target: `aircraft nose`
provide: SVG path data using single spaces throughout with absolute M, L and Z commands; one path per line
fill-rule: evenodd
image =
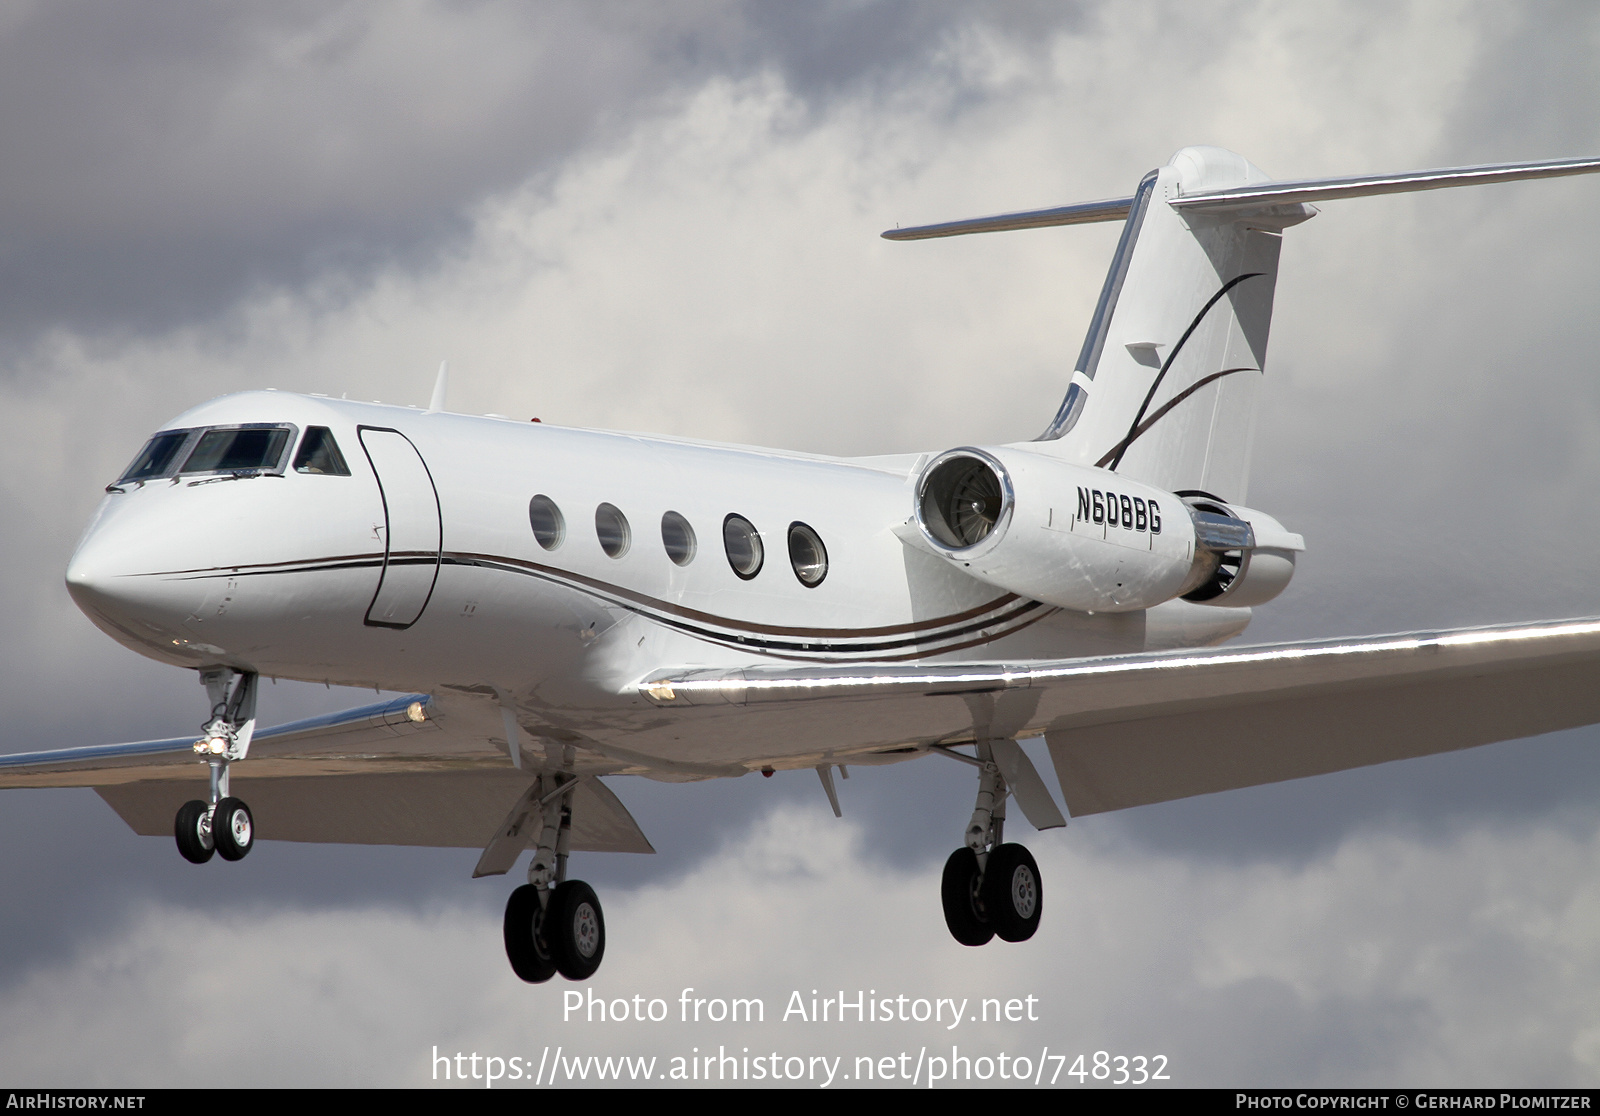
M 105 546 L 98 530 L 93 525 L 80 542 L 68 563 L 65 579 L 69 593 L 80 607 L 93 603 L 108 595 L 108 588 L 117 573 L 111 561 L 110 547 Z
M 123 533 L 98 523 L 87 532 L 69 562 L 65 578 L 68 591 L 74 601 L 87 615 L 117 618 L 132 601 L 128 600 L 130 588 L 125 546 L 119 546 L 116 536 Z
M 68 564 L 65 581 L 69 594 L 82 612 L 102 627 L 109 625 L 127 635 L 137 633 L 139 639 L 170 642 L 169 630 L 180 624 L 194 603 L 187 599 L 195 594 L 188 584 L 160 576 L 163 567 L 151 563 L 150 532 L 135 517 L 103 517 L 89 528 Z

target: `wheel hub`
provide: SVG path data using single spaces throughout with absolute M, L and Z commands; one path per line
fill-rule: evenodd
M 1035 910 L 1038 897 L 1037 883 L 1031 870 L 1025 865 L 1018 865 L 1013 872 L 1010 890 L 1011 902 L 1018 917 L 1025 919 L 1031 918 Z
M 599 939 L 599 923 L 593 907 L 586 902 L 579 905 L 574 914 L 574 940 L 578 953 L 585 958 L 592 957 L 598 945 Z

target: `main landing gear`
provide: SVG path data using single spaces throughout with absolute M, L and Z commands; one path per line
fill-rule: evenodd
M 191 863 L 206 863 L 215 853 L 232 862 L 242 859 L 254 845 L 253 817 L 243 800 L 229 796 L 229 764 L 246 757 L 254 727 L 258 674 L 221 669 L 201 673 L 213 706 L 211 716 L 194 746 L 195 753 L 206 760 L 210 769 L 210 801 L 191 800 L 178 809 L 175 821 L 175 835 L 179 853 Z
M 952 853 L 946 863 L 941 883 L 941 897 L 946 924 L 955 940 L 966 946 L 982 946 L 998 935 L 1004 941 L 1019 942 L 1031 938 L 1038 927 L 1042 910 L 1042 883 L 1036 862 L 1023 845 L 1002 843 L 1008 789 L 987 741 L 977 742 L 977 762 L 980 770 L 977 800 L 964 846 Z
M 571 981 L 585 980 L 598 970 L 605 951 L 605 930 L 602 909 L 594 890 L 582 881 L 565 879 L 571 826 L 571 793 L 578 781 L 570 776 L 541 776 L 539 807 L 541 830 L 536 851 L 528 872 L 528 883 L 511 892 L 502 925 L 507 956 L 515 975 L 532 984 L 550 980 L 557 972 Z

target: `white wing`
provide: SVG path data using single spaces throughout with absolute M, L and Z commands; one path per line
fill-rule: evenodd
M 304 719 L 255 733 L 247 760 L 232 768 L 233 791 L 249 800 L 261 838 L 326 843 L 384 844 L 482 848 L 494 838 L 501 821 L 529 786 L 532 776 L 512 766 L 502 744 L 484 731 L 467 710 L 447 714 L 427 695 L 414 694 L 331 715 Z M 206 798 L 209 774 L 190 737 L 0 756 L 0 787 L 92 787 L 139 834 L 171 836 L 177 808 L 188 799 Z M 632 817 L 606 785 L 590 775 L 574 790 L 572 849 L 583 851 L 654 852 Z
M 848 741 L 883 751 L 992 736 L 1045 735 L 1070 811 L 1082 815 L 1425 755 L 1600 722 L 1600 620 L 1580 621 L 1064 661 L 669 673 L 650 677 L 639 689 L 654 704 L 714 715 L 738 712 L 745 732 L 790 733 L 840 745 Z
M 621 718 L 613 728 L 594 727 L 579 746 L 614 769 L 659 774 L 733 774 L 765 765 L 893 762 L 938 746 L 985 738 L 1045 736 L 1070 811 L 1082 815 L 1426 755 L 1600 722 L 1600 619 L 1071 660 L 657 672 L 638 686 L 639 705 L 656 707 L 650 718 Z M 261 837 L 287 840 L 484 847 L 530 782 L 475 711 L 412 696 L 260 731 L 234 777 L 256 811 Z M 139 833 L 167 834 L 179 803 L 205 794 L 206 768 L 192 753 L 192 737 L 0 757 L 0 786 L 93 786 Z M 574 794 L 574 847 L 599 851 L 652 851 L 633 818 L 594 774 Z M 696 764 L 683 761 L 685 738 L 695 740 Z

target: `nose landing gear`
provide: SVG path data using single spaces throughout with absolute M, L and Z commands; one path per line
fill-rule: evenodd
M 1003 843 L 1007 788 L 987 740 L 976 742 L 979 788 L 974 812 L 966 832 L 966 844 L 947 859 L 941 882 L 941 900 L 947 927 L 957 943 L 980 947 L 997 936 L 1010 943 L 1028 940 L 1037 931 L 1042 911 L 1042 881 L 1034 858 L 1023 845 Z M 970 757 L 947 751 L 951 756 L 974 763 Z
M 217 851 L 225 860 L 234 861 L 242 859 L 253 848 L 253 820 L 248 807 L 242 800 L 234 797 L 225 797 L 217 805 L 213 814 L 213 836 Z
M 181 855 L 191 863 L 202 864 L 210 860 L 215 853 L 215 843 L 212 836 L 212 815 L 208 804 L 200 800 L 191 800 L 183 805 L 177 812 L 175 825 L 177 846 Z
M 565 879 L 571 826 L 571 793 L 578 781 L 570 777 L 540 776 L 540 791 L 550 788 L 538 801 L 543 821 L 538 845 L 528 872 L 528 883 L 513 891 L 506 906 L 503 928 L 506 956 L 518 978 L 530 983 L 543 983 L 558 973 L 573 981 L 585 980 L 597 971 L 603 959 L 606 939 L 602 907 L 593 889 L 585 882 Z
M 210 769 L 210 801 L 191 800 L 178 809 L 175 821 L 175 837 L 180 854 L 191 863 L 206 863 L 215 853 L 230 861 L 240 860 L 253 848 L 254 832 L 252 813 L 241 799 L 229 796 L 229 764 L 246 757 L 255 724 L 255 704 L 258 676 L 252 672 L 241 673 L 223 669 L 201 673 L 212 702 L 212 714 L 193 750 L 206 760 Z

